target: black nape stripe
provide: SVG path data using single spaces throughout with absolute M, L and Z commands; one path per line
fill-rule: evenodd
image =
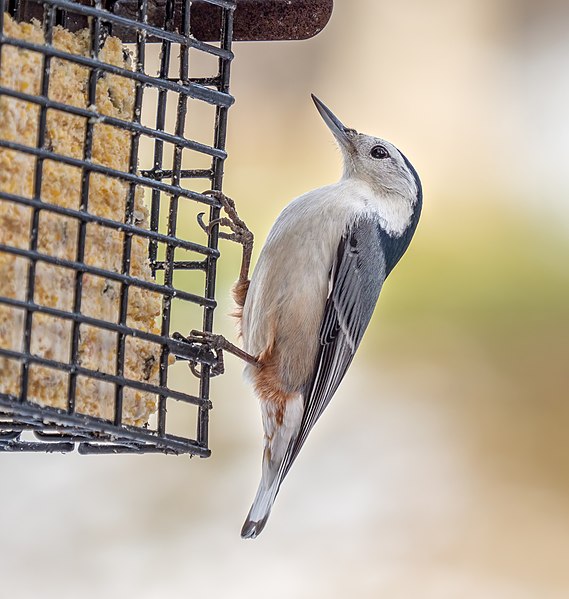
M 413 166 L 404 154 L 401 151 L 400 153 L 407 167 L 410 171 L 413 176 L 415 182 L 417 187 L 417 204 L 419 211 L 417 218 L 417 222 L 419 218 L 422 205 L 423 196 L 422 185 L 420 179 L 417 172 Z
M 417 197 L 413 213 L 409 225 L 400 237 L 393 237 L 378 225 L 379 229 L 382 247 L 385 253 L 386 267 L 386 276 L 390 273 L 406 251 L 416 230 L 422 209 L 423 197 L 422 185 L 417 172 L 413 166 L 404 154 L 400 153 L 407 167 L 413 176 L 417 187 Z

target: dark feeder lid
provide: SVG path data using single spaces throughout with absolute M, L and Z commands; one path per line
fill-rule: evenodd
M 236 0 L 234 18 L 233 41 L 303 40 L 317 35 L 328 23 L 333 9 L 333 0 Z M 190 19 L 191 23 L 191 35 L 202 41 L 220 41 L 222 7 L 202 0 L 194 0 L 191 5 Z M 137 21 L 138 0 L 105 0 L 102 5 L 108 12 Z M 43 6 L 31 0 L 21 0 L 17 3 L 16 16 L 17 20 L 30 21 L 33 17 L 41 21 L 43 14 Z M 163 27 L 166 0 L 148 0 L 148 24 L 158 27 Z M 73 32 L 88 26 L 88 17 L 68 12 L 64 26 Z M 127 42 L 136 42 L 136 29 L 113 24 L 112 33 Z M 175 0 L 174 15 L 172 31 L 180 31 L 182 0 Z M 234 5 L 231 1 L 219 0 L 219 4 L 228 7 Z M 78 4 L 93 6 L 92 2 L 88 0 L 78 0 Z M 158 41 L 149 36 L 146 41 Z

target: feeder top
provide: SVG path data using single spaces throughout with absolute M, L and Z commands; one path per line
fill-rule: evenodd
M 194 0 L 191 4 L 191 35 L 201 41 L 220 41 L 221 9 L 235 6 L 233 30 L 233 41 L 305 40 L 316 35 L 327 25 L 332 13 L 333 0 Z M 116 15 L 129 19 L 136 20 L 139 6 L 138 0 L 102 0 L 103 8 Z M 41 4 L 30 0 L 21 0 L 18 4 L 19 20 L 29 21 L 33 18 L 42 20 L 43 8 Z M 167 0 L 148 0 L 148 23 L 162 28 Z M 70 13 L 65 26 L 72 32 L 89 26 L 85 16 Z M 137 41 L 135 29 L 115 27 L 112 33 L 128 43 Z M 183 0 L 175 0 L 173 31 L 181 31 L 182 8 Z M 90 4 L 84 0 L 80 0 L 79 4 Z

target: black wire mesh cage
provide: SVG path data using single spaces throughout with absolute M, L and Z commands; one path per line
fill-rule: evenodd
M 198 224 L 199 214 L 209 212 L 210 221 L 219 217 L 221 203 L 209 192 L 222 190 L 228 110 L 233 102 L 229 89 L 232 39 L 290 39 L 307 39 L 322 29 L 331 15 L 331 0 L 105 0 L 0 0 L 0 451 L 70 451 L 77 447 L 80 453 L 170 453 L 208 456 L 208 420 L 210 408 L 210 376 L 217 357 L 203 346 L 181 340 L 174 331 L 213 330 L 218 233 L 216 225 L 206 233 Z M 198 365 L 196 379 L 174 356 Z
M 219 43 L 200 42 L 192 35 L 191 2 L 169 0 L 149 14 L 148 0 L 103 6 L 101 2 L 58 0 L 27 2 L 0 0 L 0 273 L 0 449 L 7 451 L 71 451 L 77 443 L 81 453 L 158 451 L 208 456 L 209 364 L 202 364 L 200 379 L 193 385 L 188 369 L 182 390 L 170 386 L 173 355 L 196 357 L 192 347 L 171 337 L 177 313 L 192 317 L 193 326 L 211 332 L 213 318 L 218 233 L 206 234 L 195 225 L 197 211 L 207 209 L 212 220 L 219 215 L 219 201 L 194 189 L 221 190 L 228 109 L 234 99 L 228 94 L 234 0 L 213 0 Z M 197 141 L 189 116 L 199 120 L 197 130 L 208 129 L 211 139 Z M 195 63 L 199 69 L 212 68 L 209 74 L 194 74 L 189 67 Z M 169 425 L 183 423 L 183 434 Z

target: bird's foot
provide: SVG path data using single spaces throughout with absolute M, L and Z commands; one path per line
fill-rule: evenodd
M 227 217 L 221 217 L 213 220 L 207 225 L 203 220 L 204 213 L 198 214 L 198 223 L 205 232 L 209 234 L 214 226 L 218 225 L 228 227 L 231 232 L 219 231 L 219 238 L 226 239 L 238 243 L 244 246 L 252 246 L 254 238 L 252 233 L 237 213 L 234 200 L 233 200 L 219 191 L 211 190 L 204 192 L 204 195 L 210 195 L 220 201 Z
M 191 345 L 200 352 L 209 354 L 208 362 L 212 362 L 211 355 L 215 355 L 210 372 L 211 377 L 220 375 L 225 372 L 223 350 L 231 353 L 251 364 L 258 365 L 257 359 L 239 348 L 220 335 L 202 331 L 192 330 L 188 336 L 184 336 L 179 333 L 174 333 L 173 338 Z M 189 360 L 189 368 L 196 377 L 201 377 L 201 369 L 198 369 L 197 364 L 200 361 L 198 356 L 195 361 Z
M 234 200 L 233 200 L 219 191 L 213 190 L 209 190 L 203 193 L 209 195 L 219 200 L 227 216 L 214 219 L 207 224 L 203 221 L 204 213 L 198 214 L 197 219 L 200 226 L 208 235 L 215 226 L 227 227 L 230 232 L 219 230 L 218 234 L 219 238 L 229 240 L 240 244 L 243 248 L 243 255 L 240 276 L 240 280 L 247 281 L 254 241 L 254 237 L 252 232 L 248 228 L 237 212 Z
M 217 348 L 212 344 L 208 343 L 207 332 L 191 331 L 189 335 L 185 336 L 177 332 L 173 333 L 172 338 L 190 346 L 192 351 L 192 358 L 186 355 L 180 356 L 175 356 L 179 359 L 183 359 L 188 361 L 188 365 L 191 371 L 197 378 L 201 378 L 202 370 L 198 368 L 198 364 L 206 364 L 210 366 L 210 376 L 214 377 L 224 373 L 224 366 L 223 353 L 221 349 Z

